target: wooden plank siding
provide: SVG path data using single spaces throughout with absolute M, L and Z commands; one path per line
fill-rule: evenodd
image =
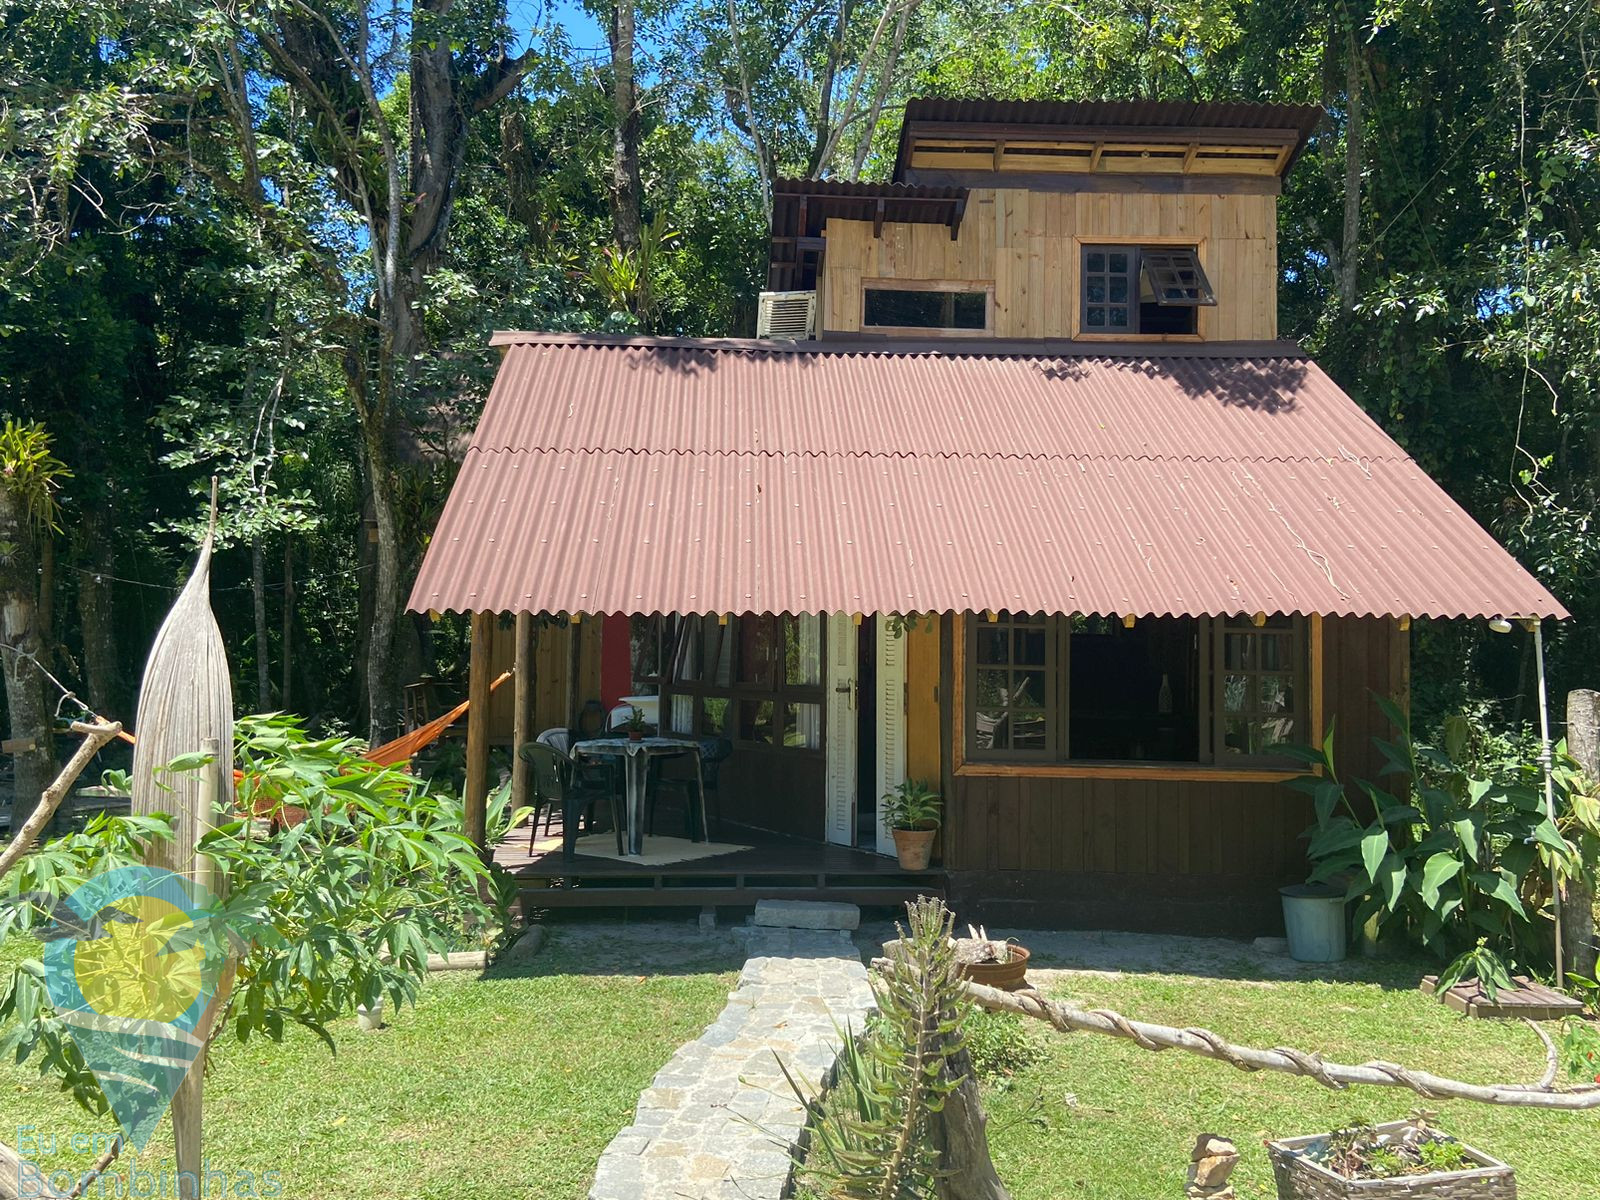
M 587 700 L 600 698 L 602 621 L 597 617 L 581 619 L 577 626 L 536 625 L 534 661 L 534 733 L 555 727 L 569 727 L 575 714 L 567 711 L 572 636 L 579 637 L 578 685 L 573 692 L 574 704 L 579 707 Z M 508 682 L 493 694 L 490 705 L 489 739 L 493 745 L 510 745 L 514 726 L 515 688 Z M 515 656 L 515 622 L 508 616 L 495 619 L 490 640 L 489 673 L 491 679 L 512 668 Z
M 1195 245 L 1219 303 L 1199 310 L 1198 337 L 1202 340 L 1268 340 L 1276 338 L 1277 236 L 1275 195 L 1068 193 L 1012 189 L 974 189 L 955 241 L 943 226 L 884 223 L 881 237 L 874 237 L 872 222 L 829 219 L 825 233 L 827 244 L 819 285 L 822 333 L 853 333 L 861 330 L 862 280 L 963 281 L 995 288 L 994 335 L 1001 338 L 1078 338 L 1079 249 L 1086 242 Z
M 943 857 L 959 919 L 999 926 L 1066 926 L 1264 934 L 1280 930 L 1277 886 L 1302 880 L 1307 870 L 1301 833 L 1313 820 L 1308 798 L 1278 782 L 957 775 L 948 776 Z M 1406 695 L 1408 636 L 1394 620 L 1329 618 L 1323 619 L 1323 703 L 1326 719 L 1335 727 L 1336 757 L 1343 777 L 1375 777 L 1381 761 L 1370 740 L 1391 732 L 1372 695 Z M 959 714 L 948 737 L 960 736 Z

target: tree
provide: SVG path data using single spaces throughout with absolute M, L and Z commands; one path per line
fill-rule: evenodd
M 13 827 L 21 825 L 36 806 L 55 772 L 52 735 L 53 713 L 46 696 L 46 664 L 49 654 L 40 599 L 40 565 L 44 546 L 59 529 L 56 491 L 70 472 L 53 454 L 51 436 L 41 425 L 7 418 L 0 432 L 0 640 L 0 668 L 4 674 L 11 738 L 16 743 Z
M 365 0 L 228 0 L 221 10 L 246 42 L 261 48 L 262 63 L 310 119 L 300 151 L 329 168 L 336 193 L 364 225 L 370 290 L 359 321 L 349 322 L 338 355 L 360 431 L 377 548 L 365 671 L 370 736 L 376 741 L 392 736 L 399 728 L 398 686 L 394 670 L 396 639 L 404 585 L 398 456 L 405 444 L 407 410 L 415 408 L 417 364 L 427 350 L 423 313 L 427 281 L 444 252 L 472 119 L 510 96 L 538 55 L 534 47 L 513 55 L 504 4 L 422 0 L 380 8 Z

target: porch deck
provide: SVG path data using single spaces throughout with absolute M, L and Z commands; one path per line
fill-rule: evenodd
M 747 828 L 725 829 L 719 840 L 739 843 L 743 847 L 724 854 L 667 864 L 629 861 L 579 854 L 569 861 L 563 858 L 558 839 L 553 847 L 543 838 L 531 853 L 526 836 L 514 837 L 496 849 L 495 860 L 519 879 L 525 908 L 641 906 L 750 906 L 763 899 L 837 900 L 864 906 L 897 906 L 922 894 L 944 894 L 944 870 L 904 871 L 894 859 L 853 848 L 789 838 Z

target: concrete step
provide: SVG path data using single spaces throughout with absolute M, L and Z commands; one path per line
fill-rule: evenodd
M 819 930 L 854 931 L 860 926 L 860 908 L 853 904 L 833 901 L 769 900 L 757 901 L 752 921 L 754 925 L 768 927 Z

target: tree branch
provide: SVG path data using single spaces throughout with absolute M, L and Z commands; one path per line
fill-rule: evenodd
M 74 721 L 71 726 L 73 732 L 83 735 L 84 739 L 53 782 L 42 793 L 39 804 L 0 856 L 0 877 L 4 876 L 28 850 L 53 817 L 72 785 L 98 751 L 119 734 L 123 728 L 119 722 L 88 724 Z
M 1308 1077 L 1335 1091 L 1358 1085 L 1407 1088 L 1428 1099 L 1459 1099 L 1495 1105 L 1572 1111 L 1600 1109 L 1600 1087 L 1583 1086 L 1561 1091 L 1545 1085 L 1492 1084 L 1477 1085 L 1382 1061 L 1353 1065 L 1325 1062 L 1321 1056 L 1286 1047 L 1263 1049 L 1232 1044 L 1209 1030 L 1192 1027 L 1183 1029 L 1131 1020 L 1109 1009 L 1084 1010 L 1046 999 L 1033 991 L 1011 992 L 969 982 L 963 988 L 965 995 L 983 1009 L 1014 1013 L 1043 1021 L 1061 1032 L 1083 1031 L 1130 1040 L 1142 1048 L 1156 1052 L 1173 1048 L 1227 1063 L 1247 1072 L 1269 1070 Z M 873 966 L 880 970 L 892 964 L 887 959 L 876 959 Z

